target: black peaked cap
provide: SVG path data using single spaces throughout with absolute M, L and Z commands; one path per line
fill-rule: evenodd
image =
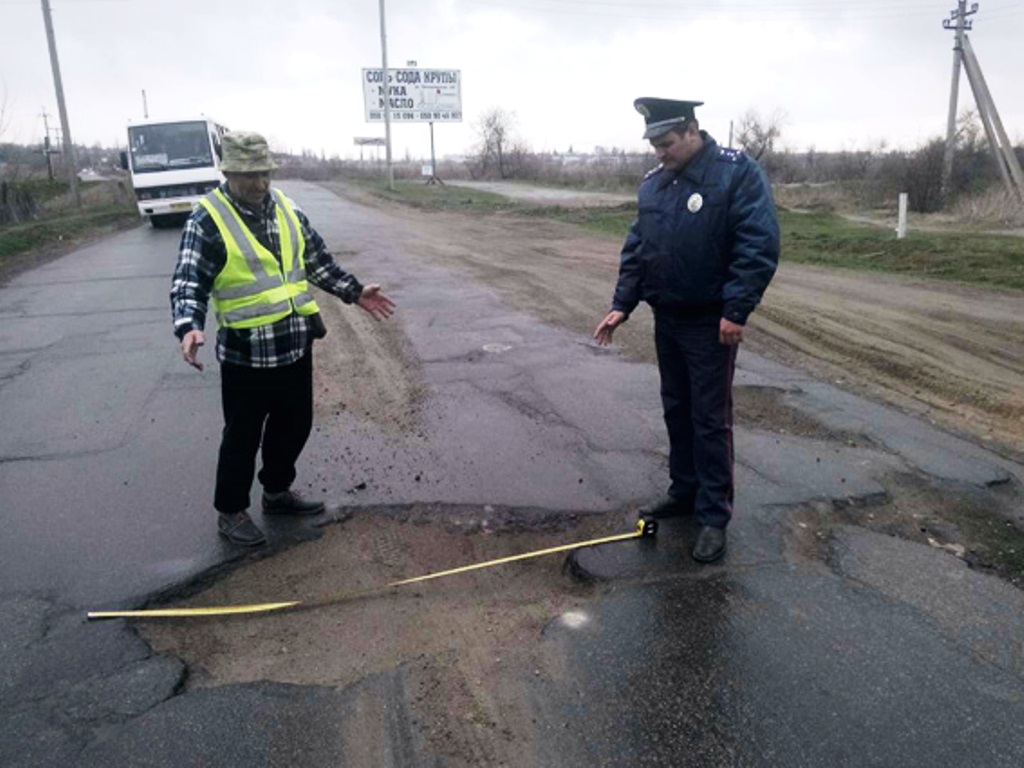
M 648 97 L 642 97 L 634 100 L 634 107 L 640 114 L 644 116 L 646 127 L 643 139 L 650 139 L 665 133 L 677 124 L 696 120 L 694 112 L 695 107 L 703 105 L 703 101 L 692 101 L 676 100 Z

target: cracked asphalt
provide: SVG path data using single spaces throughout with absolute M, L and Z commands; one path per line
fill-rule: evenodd
M 337 766 L 707 766 L 1024 765 L 1024 599 L 1020 590 L 943 547 L 892 535 L 867 521 L 898 496 L 896 478 L 1019 517 L 1024 467 L 973 443 L 744 349 L 736 381 L 739 400 L 756 397 L 764 419 L 741 421 L 737 434 L 738 510 L 724 564 L 700 568 L 686 556 L 694 528 L 688 520 L 666 522 L 656 540 L 579 550 L 564 573 L 553 563 L 353 609 L 343 606 L 260 624 L 177 623 L 166 628 L 84 620 L 92 608 L 249 597 L 286 575 L 295 589 L 323 589 L 323 573 L 301 580 L 303 561 L 348 557 L 353 581 L 362 569 L 435 568 L 444 552 L 476 557 L 629 528 L 633 506 L 662 490 L 666 451 L 653 366 L 592 346 L 584 335 L 545 322 L 479 280 L 416 257 L 416 231 L 404 217 L 357 205 L 309 183 L 282 182 L 363 281 L 380 281 L 400 305 L 393 328 L 368 330 L 341 313 L 317 353 L 325 370 L 318 423 L 298 483 L 356 511 L 353 522 L 277 525 L 265 553 L 242 554 L 217 540 L 210 504 L 220 419 L 217 371 L 197 374 L 182 363 L 170 332 L 167 297 L 177 235 L 140 226 L 16 276 L 0 289 L 0 479 L 4 500 L 0 513 L 0 764 L 7 766 Z M 357 377 L 344 353 L 348 340 L 380 353 L 379 369 L 357 375 L 390 381 L 387 391 L 356 397 L 333 378 Z M 230 650 L 231 675 L 211 650 L 210 637 Z M 783 410 L 814 427 L 779 429 Z M 344 633 L 324 643 L 324 618 Z M 486 645 L 470 629 L 478 623 L 492 630 Z M 360 639 L 365 645 L 359 666 L 347 659 Z M 446 624 L 425 622 L 426 611 L 443 611 Z M 276 663 L 252 652 L 277 647 Z

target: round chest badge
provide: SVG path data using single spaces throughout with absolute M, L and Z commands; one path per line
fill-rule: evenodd
M 688 210 L 692 213 L 697 213 L 702 208 L 703 202 L 702 196 L 698 193 L 694 193 L 688 198 L 687 205 Z

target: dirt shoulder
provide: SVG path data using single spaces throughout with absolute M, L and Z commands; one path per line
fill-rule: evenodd
M 783 265 L 754 321 L 753 348 L 850 389 L 890 403 L 958 433 L 968 435 L 1005 454 L 1019 457 L 1024 450 L 1024 317 L 1021 312 L 1024 296 L 946 283 L 836 271 L 805 266 Z

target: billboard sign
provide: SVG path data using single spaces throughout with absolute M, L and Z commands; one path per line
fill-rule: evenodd
M 394 122 L 462 122 L 461 89 L 461 71 L 449 70 L 389 67 L 389 84 L 385 90 L 381 69 L 363 68 L 362 80 L 366 118 L 367 122 L 382 122 L 385 118 L 385 96 L 390 100 L 390 119 Z

